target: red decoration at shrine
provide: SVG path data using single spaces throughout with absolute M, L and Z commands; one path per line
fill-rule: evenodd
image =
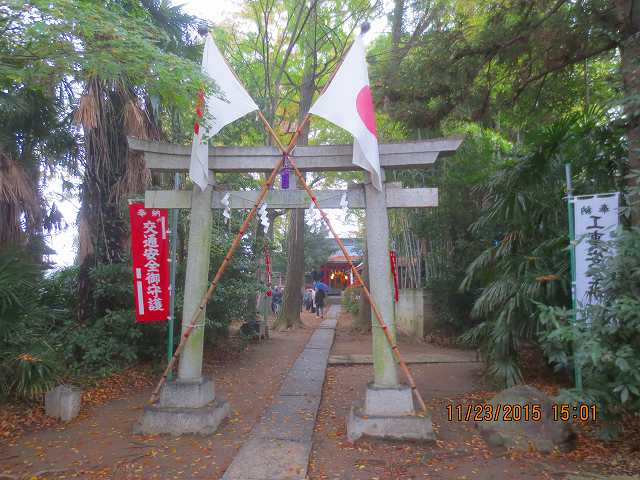
M 397 303 L 399 300 L 398 279 L 397 266 L 397 256 L 395 250 L 390 250 L 390 256 L 391 268 L 393 277 L 394 291 L 394 301 Z
M 203 109 L 205 102 L 205 98 L 204 93 L 201 89 L 198 94 L 198 99 L 196 103 L 196 113 L 199 118 L 203 118 Z M 194 132 L 197 136 L 199 133 L 199 128 L 200 126 L 198 121 L 194 121 Z
M 271 261 L 267 245 L 266 244 L 264 249 L 265 261 L 265 268 L 267 280 L 267 285 L 268 289 L 266 293 L 267 298 L 272 296 L 272 292 L 271 288 L 272 284 L 272 278 Z
M 133 270 L 136 322 L 150 322 L 167 320 L 169 315 L 170 293 L 169 258 L 168 209 L 146 208 L 142 202 L 129 204 L 129 208 L 131 227 L 131 247 Z

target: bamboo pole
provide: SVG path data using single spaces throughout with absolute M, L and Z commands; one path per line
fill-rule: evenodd
M 286 149 L 260 110 L 258 110 L 258 115 L 267 130 L 283 153 L 283 157 L 277 163 L 266 182 L 264 183 L 251 211 L 244 221 L 225 256 L 204 297 L 189 323 L 188 327 L 182 335 L 181 340 L 173 356 L 151 396 L 149 403 L 153 404 L 157 400 L 159 392 L 182 351 L 199 318 L 214 292 L 221 277 L 224 272 L 256 212 L 284 162 L 284 158 L 290 154 L 302 130 L 310 118 L 310 113 L 307 112 L 295 132 Z M 414 379 L 388 329 L 364 281 L 358 272 L 344 244 L 335 231 L 330 221 L 294 161 L 289 157 L 290 163 L 308 195 L 320 212 L 322 217 L 348 262 L 354 275 L 358 279 L 390 346 L 418 401 L 423 412 L 426 411 L 426 406 L 422 397 L 418 390 Z M 322 90 L 321 95 L 326 90 L 338 69 L 340 64 L 329 81 Z
M 335 231 L 330 221 L 306 181 L 306 180 L 293 159 L 289 156 L 288 160 L 296 175 L 301 182 L 306 192 L 320 213 L 322 217 L 348 262 L 350 266 L 351 270 L 362 286 L 366 297 L 370 304 L 378 322 L 383 331 L 388 342 L 394 353 L 399 364 L 409 383 L 410 387 L 418 402 L 422 411 L 426 412 L 426 405 L 421 395 L 417 389 L 416 383 L 401 354 L 397 345 L 394 341 L 385 322 L 364 281 L 358 272 L 344 244 Z M 258 111 L 259 116 L 268 131 L 281 149 L 283 154 L 288 156 L 295 145 L 302 130 L 310 118 L 310 112 L 306 113 L 303 119 L 297 128 L 286 150 L 282 148 L 282 144 L 262 113 Z M 340 64 L 333 74 L 331 78 L 323 88 L 321 94 L 327 89 L 340 66 Z
M 181 337 L 180 342 L 171 360 L 165 369 L 160 380 L 152 393 L 149 403 L 152 404 L 156 402 L 160 390 L 166 381 L 169 373 L 173 368 L 197 322 L 214 292 L 220 279 L 231 259 L 250 223 L 267 192 L 273 183 L 278 172 L 283 163 L 283 158 L 275 166 L 266 182 L 263 185 L 251 211 L 245 219 L 231 245 L 227 252 L 206 293 L 198 308 L 194 313 L 187 328 Z
M 307 193 L 320 213 L 325 223 L 329 229 L 350 266 L 351 270 L 362 286 L 363 292 L 368 300 L 379 324 L 383 331 L 388 342 L 391 347 L 402 370 L 405 375 L 422 411 L 426 411 L 426 406 L 424 401 L 416 386 L 414 379 L 389 331 L 388 327 L 384 321 L 379 310 L 362 278 L 355 267 L 353 261 L 344 244 L 334 229 L 324 210 L 321 207 L 316 197 L 308 185 L 293 159 L 289 158 L 290 164 Z

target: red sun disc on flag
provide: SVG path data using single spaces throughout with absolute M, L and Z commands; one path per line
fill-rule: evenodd
M 357 96 L 356 103 L 356 107 L 359 115 L 366 127 L 373 135 L 377 137 L 377 132 L 373 102 L 371 91 L 369 85 L 365 85 L 360 91 Z

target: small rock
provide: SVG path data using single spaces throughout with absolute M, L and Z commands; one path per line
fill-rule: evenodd
M 60 419 L 66 423 L 76 417 L 79 413 L 81 404 L 81 389 L 75 386 L 62 384 L 46 393 L 45 398 L 45 413 L 49 416 Z
M 575 434 L 569 424 L 559 421 L 554 421 L 552 417 L 552 400 L 543 392 L 533 387 L 526 385 L 520 385 L 502 391 L 487 403 L 493 405 L 494 413 L 499 404 L 501 413 L 497 421 L 484 421 L 476 422 L 476 426 L 489 446 L 496 448 L 498 447 L 511 448 L 522 451 L 528 451 L 532 449 L 542 453 L 550 453 L 556 448 L 562 451 L 571 451 L 575 446 Z M 527 406 L 530 412 L 533 405 L 540 405 L 541 416 L 540 421 L 524 420 L 524 412 L 520 421 L 509 420 L 504 417 L 505 407 L 515 405 Z

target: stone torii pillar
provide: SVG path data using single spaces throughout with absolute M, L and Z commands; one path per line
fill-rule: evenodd
M 433 207 L 437 205 L 437 189 L 429 188 L 402 189 L 398 184 L 385 183 L 381 192 L 369 184 L 351 186 L 346 190 L 316 191 L 319 202 L 323 208 L 339 208 L 342 195 L 346 192 L 349 208 L 365 208 L 369 262 L 370 290 L 386 324 L 395 337 L 395 327 L 389 256 L 389 232 L 387 208 Z M 354 440 L 364 434 L 389 438 L 433 439 L 433 433 L 430 418 L 415 416 L 411 389 L 399 381 L 395 358 L 376 320 L 372 316 L 374 352 L 374 380 L 368 386 L 363 407 L 354 406 L 348 421 L 348 438 Z M 159 407 L 147 407 L 140 423 L 144 424 L 150 410 L 161 422 L 153 422 L 154 429 L 138 429 L 151 433 L 210 433 L 230 409 L 226 403 L 214 400 L 213 381 L 201 379 L 203 329 L 195 338 L 190 340 L 180 360 L 178 379 L 162 389 Z M 220 188 L 210 188 L 203 192 L 173 191 L 145 191 L 145 206 L 160 208 L 191 208 L 191 218 L 184 305 L 185 315 L 197 308 L 207 284 L 211 208 L 223 208 L 221 200 L 229 192 L 230 208 L 251 209 L 258 194 L 257 190 L 227 192 Z M 462 142 L 461 137 L 394 144 L 379 145 L 381 170 L 409 168 L 423 168 L 434 163 L 438 157 L 453 154 Z M 252 172 L 270 172 L 281 156 L 280 151 L 272 147 L 209 147 L 209 166 L 211 171 L 247 173 Z M 302 171 L 352 171 L 361 169 L 352 163 L 352 145 L 298 146 L 294 153 L 297 166 Z M 137 140 L 129 138 L 129 148 L 143 153 L 147 168 L 156 171 L 188 171 L 190 158 L 190 147 Z M 311 203 L 305 191 L 293 190 L 270 190 L 265 200 L 271 208 L 305 208 Z M 181 410 L 179 416 L 173 407 L 163 409 L 163 398 L 192 397 L 193 385 L 199 385 L 200 399 L 210 401 L 206 406 L 185 405 L 184 401 L 177 400 L 170 405 L 180 404 Z M 190 318 L 183 316 L 183 329 Z M 203 415 L 202 408 L 210 408 Z M 166 396 L 165 389 L 173 394 Z

